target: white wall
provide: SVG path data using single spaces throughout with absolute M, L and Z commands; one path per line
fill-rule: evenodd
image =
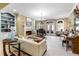
M 8 38 L 8 33 L 4 32 L 5 33 L 1 32 L 3 33 L 0 32 L 0 41 L 6 38 Z

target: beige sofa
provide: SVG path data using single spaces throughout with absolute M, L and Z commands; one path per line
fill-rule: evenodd
M 33 56 L 42 56 L 47 49 L 46 42 L 46 40 L 44 38 L 42 41 L 38 43 L 36 42 L 32 39 L 19 38 L 18 38 L 21 42 L 22 40 L 21 46 L 21 50 L 22 50 L 27 53 Z

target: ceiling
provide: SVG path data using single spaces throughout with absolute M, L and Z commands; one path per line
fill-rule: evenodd
M 18 12 L 24 15 L 32 18 L 43 17 L 47 19 L 59 18 L 66 17 L 69 15 L 73 8 L 75 4 L 76 3 L 12 3 L 10 4 L 4 8 L 3 9 L 3 10 L 7 10 L 14 11 Z

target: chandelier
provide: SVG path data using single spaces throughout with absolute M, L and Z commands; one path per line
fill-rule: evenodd
M 41 9 L 39 10 L 34 13 L 36 17 L 36 20 L 41 21 L 46 20 L 46 18 L 45 18 L 47 14 L 47 12 L 45 10 Z

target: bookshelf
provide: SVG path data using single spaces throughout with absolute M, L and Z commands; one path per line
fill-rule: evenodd
M 15 16 L 12 14 L 8 12 L 5 12 L 1 13 L 1 32 L 9 32 L 10 28 L 11 27 L 15 27 Z

